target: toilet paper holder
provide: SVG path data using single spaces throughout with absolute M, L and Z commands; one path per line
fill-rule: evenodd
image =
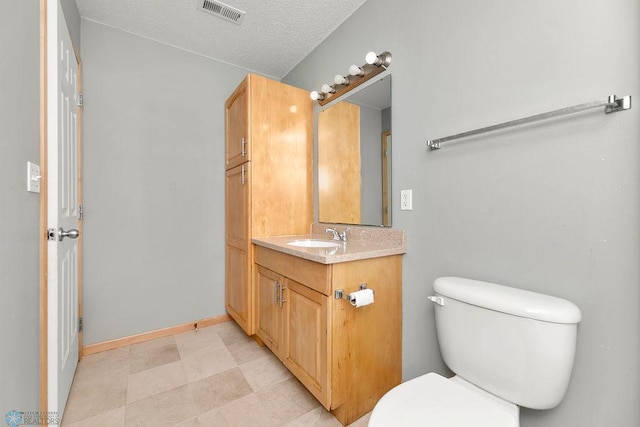
M 350 302 L 353 302 L 354 299 L 352 298 L 350 294 L 345 294 L 344 289 L 338 289 L 334 291 L 334 298 L 337 299 L 345 299 Z M 367 284 L 365 283 L 366 284 L 362 284 L 359 286 L 359 290 L 362 290 L 367 289 Z M 372 290 L 372 291 L 375 296 L 375 290 Z

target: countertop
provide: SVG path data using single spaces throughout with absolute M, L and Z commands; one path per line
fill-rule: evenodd
M 351 233 L 347 242 L 331 240 L 327 234 L 311 234 L 265 237 L 252 239 L 253 244 L 323 264 L 330 264 L 353 261 L 364 259 L 396 255 L 406 253 L 406 240 L 403 231 L 387 229 L 375 229 L 373 233 L 363 227 L 354 227 L 348 231 Z M 330 248 L 300 247 L 290 245 L 286 243 L 296 240 L 306 240 L 306 239 L 327 241 L 339 244 L 339 246 Z

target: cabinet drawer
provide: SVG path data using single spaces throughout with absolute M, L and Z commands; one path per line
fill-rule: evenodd
M 303 284 L 308 287 L 325 295 L 330 295 L 331 287 L 331 270 L 329 266 L 262 247 L 255 245 L 255 263 L 274 271 L 284 276 Z

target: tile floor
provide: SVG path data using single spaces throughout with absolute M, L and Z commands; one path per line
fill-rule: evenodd
M 335 417 L 325 410 L 268 349 L 260 346 L 233 322 L 226 323 L 87 356 L 79 363 L 61 425 L 69 427 L 106 426 L 179 426 L 183 427 L 204 426 L 342 426 Z M 366 415 L 351 426 L 366 427 L 368 419 Z

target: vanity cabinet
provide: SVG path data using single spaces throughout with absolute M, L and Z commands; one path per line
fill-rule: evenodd
M 262 266 L 257 265 L 255 270 L 257 278 L 257 329 L 256 334 L 265 344 L 301 381 L 323 405 L 327 406 L 328 398 L 327 375 L 328 350 L 327 343 L 327 324 L 329 300 L 327 296 L 298 283 Z
M 257 334 L 274 353 L 313 395 L 345 425 L 350 424 L 371 410 L 380 398 L 389 390 L 401 382 L 401 338 L 402 334 L 401 301 L 401 254 L 332 264 L 323 264 L 257 245 L 255 251 L 256 274 L 259 287 L 258 323 Z M 358 290 L 362 283 L 375 291 L 374 304 L 357 308 L 345 299 L 335 297 L 335 290 L 343 289 L 345 295 Z
M 225 103 L 226 139 L 225 143 L 226 163 L 225 187 L 226 207 L 226 280 L 226 310 L 248 335 L 255 334 L 255 286 L 252 238 L 279 235 L 307 233 L 313 220 L 312 188 L 313 140 L 312 126 L 313 118 L 313 105 L 306 91 L 250 73 L 234 91 Z

